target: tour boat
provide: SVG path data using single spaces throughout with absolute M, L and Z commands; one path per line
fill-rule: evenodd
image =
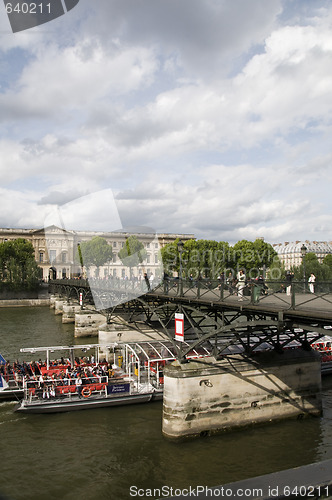
M 101 377 L 101 379 L 92 383 L 88 382 L 81 387 L 81 392 L 78 392 L 78 387 L 76 384 L 66 385 L 55 385 L 54 391 L 51 386 L 47 389 L 27 384 L 22 402 L 18 405 L 15 411 L 26 413 L 51 413 L 66 412 L 75 410 L 79 410 L 148 402 L 162 398 L 162 389 L 157 389 L 151 384 L 143 384 L 137 383 L 127 380 L 111 380 L 107 377 Z M 63 382 L 53 378 L 54 384 L 62 383 Z
M 15 399 L 20 400 L 23 396 L 24 391 L 22 383 L 18 383 L 13 379 L 9 379 L 7 382 L 6 377 L 4 377 L 1 373 L 0 376 L 0 401 L 5 400 L 11 400 Z
M 28 352 L 34 354 L 40 351 L 46 351 L 46 360 L 44 364 L 36 363 L 40 374 L 24 378 L 23 398 L 20 404 L 16 406 L 15 411 L 25 413 L 54 413 L 148 402 L 163 399 L 163 371 L 165 364 L 173 361 L 176 357 L 176 351 L 172 342 L 162 341 L 143 342 L 115 343 L 107 346 L 96 344 L 81 346 L 65 346 L 21 349 L 21 352 Z M 204 357 L 209 354 L 207 350 L 201 347 L 189 352 L 188 358 Z M 77 358 L 73 353 L 79 349 L 84 352 L 95 348 L 95 356 Z M 61 351 L 61 360 L 54 363 L 50 361 L 50 352 Z M 64 356 L 64 351 L 69 351 L 69 359 Z
M 15 375 L 17 373 L 7 373 L 7 363 L 4 357 L 0 353 L 0 365 L 1 369 L 0 376 L 0 401 L 4 400 L 21 399 L 23 396 L 23 384 L 21 379 Z
M 321 367 L 322 375 L 332 374 L 332 337 L 326 335 L 315 342 L 311 344 L 312 348 L 318 351 L 321 355 Z

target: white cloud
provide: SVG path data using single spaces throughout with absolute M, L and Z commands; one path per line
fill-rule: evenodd
M 143 47 L 108 50 L 100 44 L 96 37 L 82 40 L 75 45 L 62 49 L 55 44 L 43 46 L 38 50 L 35 59 L 25 67 L 15 86 L 4 93 L 0 97 L 0 105 L 2 109 L 1 119 L 16 119 L 50 118 L 55 117 L 59 120 L 70 120 L 72 111 L 84 114 L 85 107 L 90 108 L 98 101 L 104 99 L 108 100 L 110 95 L 119 96 L 146 86 L 152 83 L 157 64 L 153 51 Z
M 2 44 L 3 64 L 13 68 L 0 95 L 0 168 L 2 187 L 1 225 L 36 225 L 50 205 L 107 187 L 117 192 L 117 202 L 124 225 L 149 225 L 159 231 L 194 233 L 198 236 L 231 240 L 260 236 L 268 239 L 291 239 L 295 230 L 298 238 L 329 239 L 331 160 L 332 8 L 313 12 L 308 2 L 305 16 L 299 11 L 297 21 L 287 22 L 287 11 L 280 17 L 281 5 L 290 6 L 290 1 L 270 0 L 269 9 L 261 9 L 261 1 L 190 0 L 159 2 L 152 0 L 121 1 L 97 0 L 93 5 L 85 3 L 53 24 L 54 33 L 35 30 L 38 37 L 19 36 Z M 18 46 L 21 60 L 15 71 L 11 58 Z

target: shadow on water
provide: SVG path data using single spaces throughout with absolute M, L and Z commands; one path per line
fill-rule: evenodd
M 209 486 L 218 485 L 332 458 L 332 383 L 324 382 L 324 417 L 287 421 L 204 438 L 176 443 L 163 438 L 161 430 L 162 402 L 51 415 L 15 415 L 12 403 L 0 403 L 0 435 L 3 460 L 0 483 L 0 492 L 10 500 L 69 500 L 80 498 L 91 500 L 130 499 L 130 486 L 142 489 L 160 489 L 164 486 L 183 488 L 196 485 Z M 66 344 L 73 341 L 73 325 L 63 325 L 47 309 L 33 308 L 21 315 L 8 314 L 4 323 L 6 336 L 11 335 L 13 344 L 7 346 L 14 355 L 23 344 L 30 345 Z M 152 495 L 144 495 L 143 498 L 159 498 Z M 23 323 L 27 328 L 22 331 Z

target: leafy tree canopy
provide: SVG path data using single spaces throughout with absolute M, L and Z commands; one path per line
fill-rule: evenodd
M 38 282 L 41 275 L 40 269 L 35 261 L 34 254 L 34 249 L 32 243 L 22 238 L 18 238 L 18 239 L 0 243 L 0 275 L 1 281 L 6 283 L 11 288 L 34 288 Z
M 80 243 L 78 251 L 78 257 L 85 267 L 95 266 L 98 268 L 106 263 L 111 260 L 113 255 L 112 248 L 107 242 L 104 238 L 97 236 L 90 240 Z
M 238 268 L 244 268 L 248 272 L 251 270 L 254 275 L 254 270 L 257 270 L 257 275 L 261 269 L 270 267 L 274 260 L 278 259 L 277 253 L 271 245 L 259 239 L 258 239 L 253 242 L 246 240 L 242 240 L 236 243 L 233 248 L 233 256 L 234 262 Z
M 329 266 L 332 270 L 332 254 L 329 254 L 325 256 L 323 260 L 323 264 Z
M 142 242 L 139 241 L 136 235 L 132 235 L 126 239 L 124 247 L 117 253 L 122 262 L 124 266 L 131 268 L 136 267 L 140 264 L 142 264 L 147 255 L 147 253 Z
M 161 249 L 161 255 L 165 272 L 170 274 L 174 271 L 179 271 L 179 256 L 178 247 L 179 237 L 175 241 L 167 244 Z M 193 239 L 189 241 L 194 241 Z M 190 242 L 185 242 L 188 243 Z

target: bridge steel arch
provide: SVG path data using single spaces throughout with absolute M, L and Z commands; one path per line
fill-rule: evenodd
M 255 351 L 265 347 L 281 352 L 286 348 L 292 347 L 295 342 L 305 349 L 310 349 L 309 334 L 314 334 L 310 341 L 317 340 L 328 333 L 325 327 L 332 324 L 331 318 L 304 311 L 284 310 L 276 308 L 254 306 L 250 304 L 244 305 L 225 303 L 219 300 L 215 302 L 198 298 L 189 298 L 157 293 L 148 293 L 133 298 L 129 290 L 120 289 L 111 291 L 118 303 L 111 307 L 99 308 L 98 312 L 106 316 L 108 323 L 116 322 L 115 315 L 124 316 L 128 325 L 134 325 L 139 330 L 139 324 L 143 322 L 152 325 L 158 324 L 176 349 L 178 359 L 183 361 L 190 348 L 183 350 L 180 343 L 174 341 L 174 316 L 176 312 L 183 312 L 185 319 L 185 335 L 190 339 L 191 349 L 200 345 L 208 346 L 216 357 L 225 355 L 233 345 L 241 346 L 243 354 L 249 356 Z M 84 280 L 55 280 L 50 287 L 51 292 L 64 296 L 68 300 L 78 301 L 81 292 L 85 303 L 93 304 L 96 294 L 92 295 L 88 282 Z M 97 295 L 100 301 L 99 306 L 103 305 L 103 295 L 107 305 L 108 297 L 106 291 L 101 289 Z

